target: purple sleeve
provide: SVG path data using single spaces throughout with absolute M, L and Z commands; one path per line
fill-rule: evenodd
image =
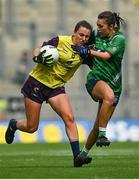
M 48 41 L 44 41 L 42 45 L 42 47 L 46 45 L 51 45 L 57 47 L 58 45 L 59 39 L 58 35 L 57 37 L 55 37 Z

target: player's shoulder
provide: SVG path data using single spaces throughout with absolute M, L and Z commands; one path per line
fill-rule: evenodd
M 62 40 L 68 40 L 66 41 L 71 40 L 71 36 L 67 35 L 59 35 L 59 39 Z
M 118 32 L 113 36 L 114 40 L 115 38 L 118 39 L 125 40 L 125 36 L 122 32 Z
M 126 46 L 125 45 L 126 40 L 124 34 L 122 32 L 118 32 L 116 33 L 111 37 L 110 42 L 113 43 L 118 44 L 122 46 Z
M 66 44 L 68 46 L 72 44 L 72 36 L 67 36 L 69 35 L 65 36 L 67 35 L 63 36 L 65 35 L 60 35 L 59 38 L 59 45 L 65 45 Z

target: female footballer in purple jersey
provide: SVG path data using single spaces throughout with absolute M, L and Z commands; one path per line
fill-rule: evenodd
M 125 21 L 116 13 L 109 11 L 104 11 L 98 15 L 97 25 L 98 31 L 94 34 L 92 34 L 93 40 L 95 37 L 95 49 L 91 49 L 86 46 L 82 46 L 74 45 L 72 48 L 82 56 L 88 55 L 93 56 L 93 66 L 92 70 L 88 73 L 86 87 L 88 92 L 95 101 L 99 101 L 99 105 L 96 120 L 94 126 L 89 135 L 85 146 L 79 155 L 86 156 L 88 153 L 92 146 L 96 143 L 96 145 L 101 147 L 110 145 L 110 141 L 106 138 L 106 128 L 109 121 L 113 114 L 118 103 L 119 99 L 122 89 L 122 74 L 121 69 L 123 56 L 125 49 L 125 38 L 122 32 L 120 32 L 120 24 Z
M 80 151 L 78 133 L 76 124 L 70 103 L 67 95 L 66 94 L 64 86 L 67 81 L 73 76 L 75 72 L 82 63 L 84 63 L 83 59 L 76 53 L 75 53 L 71 47 L 71 45 L 84 45 L 88 40 L 92 31 L 92 26 L 86 21 L 84 20 L 77 23 L 74 30 L 73 34 L 70 36 L 58 36 L 52 39 L 47 42 L 43 42 L 43 46 L 48 44 L 57 47 L 59 54 L 59 59 L 57 63 L 51 66 L 47 66 L 47 58 L 42 60 L 42 56 L 43 52 L 40 52 L 40 48 L 36 48 L 33 52 L 34 60 L 37 64 L 32 70 L 29 74 L 29 76 L 22 88 L 21 91 L 24 96 L 24 100 L 26 115 L 27 119 L 23 120 L 19 120 L 11 119 L 8 126 L 5 136 L 6 141 L 9 145 L 13 142 L 15 131 L 18 130 L 29 133 L 34 133 L 38 128 L 42 103 L 45 101 L 50 104 L 53 110 L 63 119 L 65 126 L 66 133 L 70 142 L 73 154 L 74 160 L 74 167 L 79 167 L 83 165 L 83 164 L 87 164 L 91 162 L 92 158 L 88 157 L 80 157 L 79 155 Z

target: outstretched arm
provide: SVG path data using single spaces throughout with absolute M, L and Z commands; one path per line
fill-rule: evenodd
M 89 46 L 82 46 L 76 45 L 72 45 L 72 49 L 78 53 L 79 53 L 80 56 L 84 58 L 86 58 L 90 56 L 93 56 L 106 60 L 110 58 L 111 58 L 111 54 L 109 52 L 105 51 L 106 52 L 101 52 L 98 50 L 91 49 Z

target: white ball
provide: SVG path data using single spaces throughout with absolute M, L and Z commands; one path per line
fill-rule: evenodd
M 59 57 L 59 53 L 56 47 L 55 47 L 51 45 L 45 45 L 47 46 L 43 46 L 40 50 L 41 52 L 45 50 L 46 50 L 45 54 L 42 56 L 47 57 L 51 55 L 50 59 L 51 57 L 52 59 L 53 60 L 49 61 L 49 65 L 53 65 L 54 64 L 58 61 Z

